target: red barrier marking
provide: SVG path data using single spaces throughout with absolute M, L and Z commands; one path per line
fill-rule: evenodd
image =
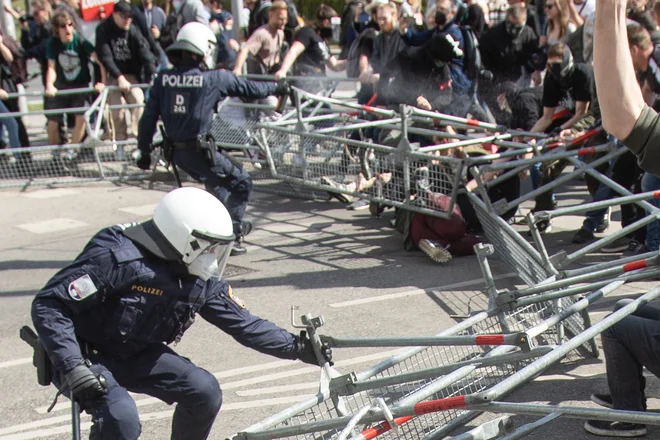
M 560 111 L 555 113 L 553 116 L 553 121 L 570 115 L 570 111 L 568 109 L 564 109 Z
M 369 112 L 374 112 L 376 108 L 370 105 L 363 105 L 362 108 L 362 110 Z
M 504 335 L 483 335 L 479 336 L 476 336 L 476 345 L 500 345 L 504 344 Z
M 595 128 L 588 131 L 586 133 L 579 137 L 575 139 L 571 142 L 571 146 L 575 146 L 581 143 L 590 138 L 595 136 L 600 133 L 602 129 L 599 127 L 600 128 Z
M 477 120 L 472 119 L 468 119 L 466 122 L 467 125 L 472 126 L 480 126 L 481 122 Z
M 419 415 L 431 413 L 439 411 L 452 409 L 461 408 L 465 407 L 465 395 L 452 397 L 426 402 L 421 402 L 415 405 L 414 408 L 415 413 Z
M 660 191 L 658 191 L 654 193 L 653 196 L 655 198 L 660 198 Z
M 361 434 L 365 440 L 370 440 L 392 429 L 391 425 L 387 422 L 382 422 L 382 423 L 374 427 L 364 430 Z M 394 419 L 395 423 L 399 425 L 403 424 L 409 421 L 414 417 L 411 416 L 402 417 Z
M 624 265 L 623 268 L 624 272 L 627 272 L 639 269 L 642 269 L 647 267 L 646 261 L 644 260 L 639 260 Z
M 596 153 L 596 147 L 585 147 L 587 148 L 583 148 L 579 149 L 577 155 L 579 156 L 591 154 Z
M 376 93 L 374 93 L 371 98 L 370 98 L 366 104 L 367 106 L 371 106 L 376 100 L 378 96 L 378 94 Z

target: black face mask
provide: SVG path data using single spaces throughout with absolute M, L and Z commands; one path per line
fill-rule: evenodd
M 573 58 L 570 51 L 566 50 L 563 57 L 562 62 L 558 64 L 557 63 L 549 64 L 547 65 L 548 71 L 552 77 L 560 82 L 561 86 L 565 89 L 571 86 L 570 84 L 574 70 Z
M 524 23 L 522 24 L 515 24 L 508 22 L 510 21 L 505 21 L 505 27 L 507 34 L 513 38 L 515 38 L 519 36 L 523 29 L 525 25 Z
M 333 36 L 333 31 L 332 27 L 323 27 L 319 29 L 319 34 L 322 39 L 327 40 L 331 40 Z
M 437 26 L 441 28 L 445 26 L 447 22 L 447 15 L 443 12 L 438 11 L 437 13 L 436 11 L 435 19 Z

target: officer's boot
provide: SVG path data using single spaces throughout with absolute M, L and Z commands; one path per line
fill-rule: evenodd
M 235 233 L 237 237 L 235 241 L 230 256 L 236 256 L 246 254 L 247 250 L 242 244 L 243 237 L 244 237 L 250 233 L 252 229 L 252 224 L 248 221 L 241 221 L 237 227 Z

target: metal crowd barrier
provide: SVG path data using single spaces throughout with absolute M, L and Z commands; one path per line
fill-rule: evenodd
M 39 114 L 45 115 L 60 114 L 84 114 L 87 138 L 81 144 L 46 145 L 15 149 L 8 148 L 0 150 L 0 188 L 14 187 L 79 184 L 95 181 L 138 180 L 149 178 L 158 166 L 165 165 L 159 149 L 154 150 L 152 161 L 155 165 L 152 172 L 141 171 L 134 163 L 137 156 L 136 139 L 131 138 L 125 141 L 101 140 L 102 122 L 110 119 L 108 111 L 118 108 L 127 109 L 144 106 L 144 104 L 109 106 L 107 100 L 109 91 L 118 89 L 118 86 L 108 86 L 88 107 L 20 112 L 2 114 L 0 118 L 17 117 Z M 237 157 L 245 162 L 262 165 L 267 162 L 257 156 L 261 144 L 254 138 L 264 136 L 255 126 L 261 119 L 261 111 L 271 118 L 274 108 L 257 104 L 247 104 L 232 102 L 228 99 L 218 107 L 212 130 L 219 147 L 231 150 L 255 151 L 254 156 Z M 313 192 L 303 187 L 288 184 L 284 186 L 266 170 L 252 169 L 257 188 L 284 195 L 323 199 L 329 198 L 325 192 Z M 341 78 L 319 78 L 318 82 L 326 84 L 322 94 L 331 95 L 339 83 L 346 80 Z M 95 92 L 93 88 L 58 90 L 58 95 L 87 94 Z M 43 96 L 44 92 L 9 94 L 10 98 Z M 31 141 L 34 145 L 43 143 L 44 133 L 31 134 Z M 137 84 L 132 87 L 148 88 L 148 84 Z M 250 79 L 272 79 L 272 77 L 250 77 Z M 287 106 L 287 113 L 293 107 Z M 302 79 L 293 76 L 292 80 Z M 318 108 L 309 111 L 317 112 Z
M 312 94 L 296 88 L 295 95 L 296 112 L 276 121 L 263 122 L 257 126 L 266 134 L 260 139 L 271 171 L 275 177 L 321 191 L 325 190 L 386 205 L 447 218 L 453 209 L 457 193 L 466 173 L 466 161 L 442 153 L 457 148 L 486 143 L 519 144 L 507 141 L 515 135 L 536 135 L 531 133 L 513 132 L 475 137 L 446 132 L 436 127 L 448 125 L 469 128 L 478 132 L 506 130 L 500 126 L 402 106 L 398 111 L 357 104 Z M 411 196 L 424 187 L 433 187 L 433 192 L 447 195 L 451 202 L 446 209 L 430 204 L 411 203 Z M 423 147 L 410 140 L 414 135 L 459 140 Z M 304 106 L 312 104 L 333 108 L 317 115 L 305 112 Z
M 660 288 L 656 288 L 592 326 L 583 328 L 569 338 L 558 329 L 560 325 L 586 312 L 588 306 L 601 298 L 614 292 L 633 277 L 621 275 L 621 271 L 607 270 L 588 276 L 577 274 L 561 282 L 539 284 L 529 288 L 510 291 L 496 289 L 487 258 L 493 252 L 491 245 L 477 245 L 476 250 L 486 283 L 490 306 L 488 310 L 478 312 L 433 337 L 395 338 L 335 338 L 318 334 L 324 323 L 322 317 L 302 316 L 302 322 L 318 352 L 324 343 L 336 348 L 353 347 L 413 346 L 365 370 L 342 374 L 327 364 L 323 365 L 318 394 L 282 411 L 231 436 L 231 440 L 284 439 L 364 440 L 369 439 L 442 439 L 484 412 L 541 415 L 541 419 L 516 429 L 509 418 L 498 419 L 453 438 L 466 439 L 520 438 L 560 416 L 631 422 L 660 425 L 660 414 L 503 402 L 499 400 L 537 376 L 572 352 L 590 344 L 595 336 L 635 311 L 637 307 L 660 296 Z M 633 274 L 638 277 L 660 274 L 655 257 L 644 269 L 639 262 Z M 559 302 L 555 299 L 576 295 L 574 291 L 562 287 L 580 283 L 584 295 L 569 303 Z
M 136 146 L 136 140 L 116 141 L 100 141 L 99 136 L 104 111 L 116 108 L 132 108 L 141 105 L 106 106 L 108 92 L 118 88 L 109 86 L 94 100 L 90 107 L 81 108 L 31 111 L 26 113 L 19 112 L 3 114 L 2 118 L 42 114 L 84 114 L 87 137 L 82 143 L 74 144 L 37 146 L 17 149 L 7 148 L 0 150 L 0 187 L 23 187 L 35 185 L 74 184 L 105 180 L 114 180 L 145 179 L 150 174 L 137 168 L 133 156 Z M 92 88 L 60 90 L 57 95 L 88 94 L 94 92 Z M 10 97 L 27 96 L 43 96 L 45 92 L 32 92 L 21 94 L 11 94 Z M 43 143 L 32 134 L 31 143 Z M 147 84 L 137 84 L 133 87 L 147 88 Z M 91 123 L 93 116 L 96 116 L 96 123 Z

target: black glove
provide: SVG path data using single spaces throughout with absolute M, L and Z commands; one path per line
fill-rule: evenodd
M 151 164 L 151 155 L 147 153 L 145 153 L 141 151 L 140 154 L 139 158 L 137 159 L 136 163 L 139 168 L 143 170 L 150 170 Z
M 290 96 L 291 92 L 291 86 L 287 80 L 283 78 L 278 84 L 275 91 L 275 95 L 279 96 L 288 97 Z
M 70 371 L 64 375 L 65 380 L 69 387 L 74 398 L 82 402 L 97 399 L 107 394 L 107 389 L 96 374 L 92 372 L 90 368 L 82 364 L 75 367 Z
M 302 330 L 299 336 L 294 336 L 296 339 L 298 347 L 298 358 L 305 363 L 316 365 L 320 365 L 314 351 L 313 345 L 307 336 L 306 331 Z M 325 359 L 331 366 L 335 364 L 332 361 L 332 350 L 327 343 L 324 343 L 322 347 L 322 354 Z

